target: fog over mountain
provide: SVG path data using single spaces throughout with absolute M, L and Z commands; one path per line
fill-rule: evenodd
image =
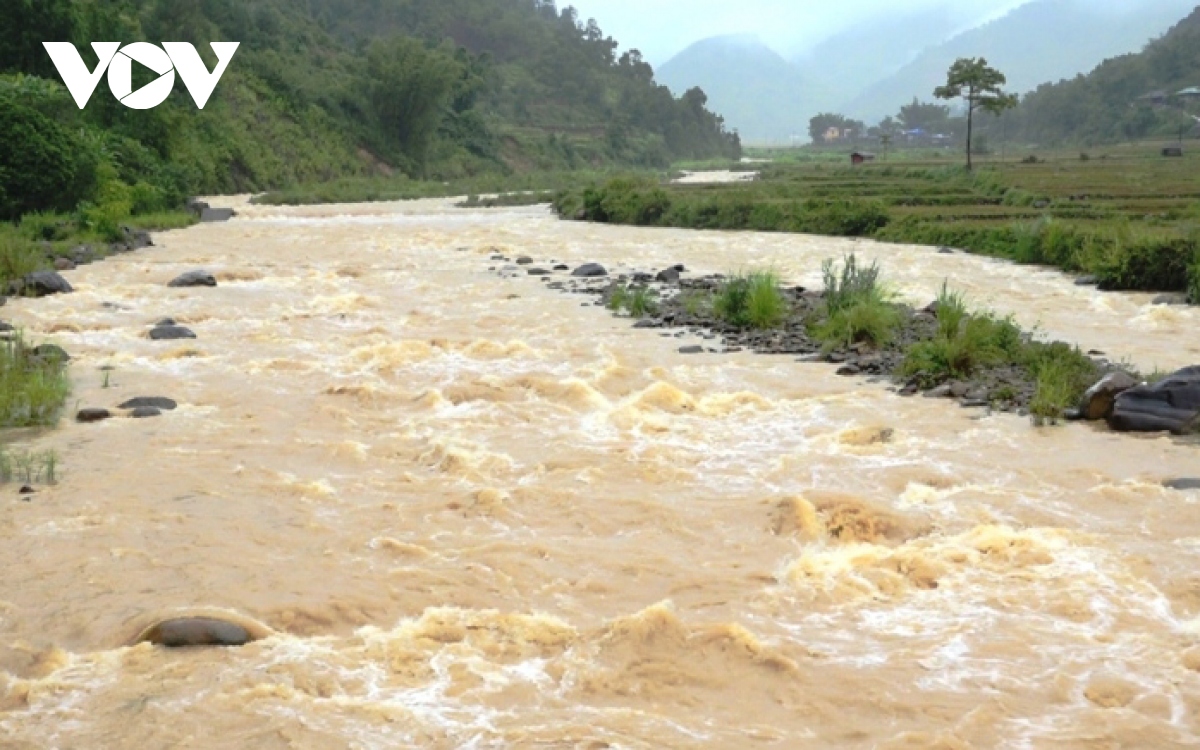
M 658 79 L 678 94 L 696 85 L 704 89 L 713 108 L 748 141 L 781 141 L 806 131 L 808 118 L 821 111 L 837 111 L 873 123 L 917 97 L 928 101 L 951 63 L 960 56 L 984 56 L 1008 75 L 1011 91 L 1023 93 L 1041 84 L 1087 72 L 1109 57 L 1141 50 L 1148 41 L 1164 33 L 1196 6 L 1196 0 L 1030 0 L 1022 3 L 909 3 L 875 4 L 870 14 L 855 13 L 856 3 L 847 3 L 846 14 L 859 19 L 851 25 L 833 30 L 820 39 L 781 45 L 782 31 L 756 35 L 721 35 L 699 41 L 658 67 Z M 794 17 L 795 10 L 782 13 L 781 18 Z

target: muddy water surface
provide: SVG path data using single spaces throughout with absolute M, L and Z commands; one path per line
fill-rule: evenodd
M 676 350 L 690 341 L 639 330 L 533 278 L 499 279 L 491 254 L 642 269 L 682 262 L 697 272 L 772 264 L 795 284 L 818 285 L 820 259 L 852 250 L 880 261 L 898 293 L 925 303 L 947 277 L 975 302 L 1148 369 L 1200 362 L 1199 312 L 1151 306 L 1148 295 L 1101 295 L 1055 273 L 918 248 L 793 236 L 640 230 L 558 222 L 542 208 L 466 212 L 439 202 L 295 209 L 247 207 L 236 221 L 157 236 L 157 247 L 70 272 L 75 295 L 8 304 L 7 316 L 70 350 L 78 404 L 111 407 L 134 395 L 170 395 L 182 405 L 162 418 L 63 426 L 28 443 L 61 453 L 62 481 L 27 502 L 0 500 L 0 746 L 26 748 L 474 748 L 1175 747 L 1200 743 L 1200 493 L 1164 490 L 1163 478 L 1200 475 L 1200 448 L 1159 437 L 1121 437 L 1087 425 L 1048 429 L 927 399 L 902 399 L 879 385 L 834 376 L 833 368 L 747 354 L 686 356 Z M 246 619 L 270 634 L 243 649 L 171 651 L 127 643 L 150 623 L 190 612 Z M 147 326 L 166 315 L 197 331 L 196 341 L 150 342 Z M 177 291 L 164 285 L 180 271 L 209 268 L 221 286 Z M 104 389 L 99 366 L 116 366 Z

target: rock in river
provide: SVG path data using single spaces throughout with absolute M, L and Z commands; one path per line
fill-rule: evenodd
M 1079 408 L 1081 418 L 1089 420 L 1102 420 L 1108 418 L 1112 412 L 1119 394 L 1137 386 L 1138 382 L 1125 372 L 1115 372 L 1106 376 L 1087 391 L 1082 398 Z
M 110 418 L 111 414 L 107 409 L 99 408 L 86 408 L 79 411 L 76 417 L 77 422 L 88 423 L 102 421 Z
M 70 284 L 57 272 L 49 271 L 38 271 L 29 274 L 21 279 L 11 282 L 10 289 L 14 295 L 20 295 L 40 297 L 63 293 L 70 293 L 74 291 Z
M 188 328 L 181 326 L 158 326 L 151 329 L 149 335 L 152 340 L 168 340 L 191 339 L 197 338 L 196 334 Z
M 135 409 L 148 407 L 165 410 L 173 410 L 177 408 L 177 402 L 169 398 L 161 397 L 137 397 L 121 403 L 118 408 L 125 409 Z
M 204 646 L 242 646 L 256 639 L 247 628 L 235 623 L 208 617 L 189 617 L 169 620 L 158 623 L 147 629 L 137 638 L 137 642 L 145 642 L 170 648 Z
M 578 267 L 572 272 L 571 276 L 588 278 L 597 277 L 603 277 L 608 275 L 607 270 L 601 265 L 597 263 L 588 263 Z
M 209 272 L 202 270 L 195 270 L 183 274 L 171 281 L 167 286 L 174 287 L 195 287 L 202 286 L 213 287 L 217 286 L 217 282 L 214 276 Z
M 1128 432 L 1148 432 L 1169 431 L 1179 435 L 1200 430 L 1200 366 L 1193 366 L 1179 371 L 1153 385 L 1142 385 L 1129 389 L 1118 395 L 1108 422 L 1113 430 Z
M 1188 490 L 1200 490 L 1200 478 L 1182 478 L 1165 481 L 1164 484 L 1165 488 L 1183 491 Z

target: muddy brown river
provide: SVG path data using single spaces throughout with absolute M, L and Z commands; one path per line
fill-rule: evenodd
M 1162 479 L 1200 475 L 1200 447 L 1165 437 L 1121 437 L 1094 425 L 1046 427 L 937 400 L 901 398 L 881 385 L 834 376 L 834 367 L 748 353 L 683 356 L 678 347 L 698 341 L 639 329 L 529 276 L 506 280 L 487 270 L 494 254 L 640 270 L 682 262 L 695 273 L 772 266 L 793 283 L 819 287 L 820 260 L 852 251 L 880 262 L 895 292 L 923 305 L 947 278 L 973 302 L 1147 370 L 1200 363 L 1200 310 L 1150 305 L 1150 295 L 1099 294 L 1056 272 L 919 248 L 800 236 L 637 229 L 559 222 L 544 207 L 466 211 L 443 201 L 290 209 L 243 206 L 237 220 L 156 235 L 157 246 L 68 272 L 76 294 L 7 304 L 4 316 L 71 351 L 74 406 L 112 407 L 132 396 L 172 396 L 181 407 L 156 419 L 117 419 L 22 436 L 18 446 L 59 452 L 60 480 L 23 503 L 9 486 L 0 505 L 0 748 L 1162 748 L 1200 745 L 1200 492 L 1165 490 Z M 129 642 L 152 622 L 195 613 L 251 622 L 269 636 L 240 649 L 168 649 Z M 167 315 L 196 331 L 195 341 L 149 341 L 149 324 Z M 218 288 L 168 289 L 166 281 L 196 267 L 216 273 Z

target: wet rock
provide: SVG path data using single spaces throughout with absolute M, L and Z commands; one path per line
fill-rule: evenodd
M 208 617 L 190 617 L 164 621 L 153 626 L 139 636 L 138 641 L 171 648 L 207 646 L 232 647 L 242 646 L 255 640 L 247 628 L 235 623 Z
M 23 495 L 28 495 L 35 494 L 36 490 L 32 487 L 28 485 L 24 485 L 19 489 L 18 494 Z
M 645 329 L 661 327 L 662 323 L 660 321 L 652 319 L 643 319 L 635 323 L 633 327 L 636 329 Z
M 121 227 L 125 237 L 125 243 L 130 250 L 136 250 L 153 246 L 153 243 L 149 233 L 143 230 L 136 230 L 129 227 Z
M 938 248 L 937 252 L 940 254 L 955 254 L 956 250 L 947 246 L 943 246 Z
M 1172 293 L 1159 295 L 1152 300 L 1152 305 L 1163 305 L 1180 306 L 1189 304 L 1187 295 L 1180 293 Z
M 562 264 L 557 264 L 553 266 L 553 271 L 565 271 L 570 270 L 569 266 Z
M 42 344 L 29 351 L 33 358 L 47 362 L 55 362 L 64 363 L 71 360 L 70 356 L 65 350 L 58 346 L 53 344 Z
M 1087 275 L 1077 278 L 1074 282 L 1076 286 L 1095 286 L 1099 285 L 1100 281 L 1098 277 L 1091 275 Z
M 49 271 L 38 271 L 26 275 L 23 279 L 15 280 L 10 284 L 10 293 L 14 295 L 20 295 L 36 297 L 41 297 L 63 293 L 70 293 L 74 291 L 70 284 L 57 272 Z
M 678 350 L 680 354 L 700 354 L 704 352 L 704 348 L 699 345 L 691 345 L 682 347 Z
M 989 401 L 985 399 L 971 398 L 966 398 L 961 403 L 962 408 L 985 408 L 989 406 Z
M 530 276 L 549 276 L 552 272 L 546 269 L 540 268 L 532 268 L 527 270 L 527 274 Z
M 12 324 L 5 321 L 0 321 L 0 333 L 6 333 L 13 332 L 15 329 Z
M 99 408 L 86 408 L 79 411 L 76 416 L 76 421 L 82 423 L 93 423 L 109 419 L 112 415 L 107 409 Z
M 137 397 L 121 403 L 118 408 L 125 409 L 136 409 L 146 407 L 150 407 L 163 410 L 173 410 L 177 408 L 178 404 L 172 399 L 164 397 Z
M 177 288 L 206 286 L 204 287 L 217 287 L 217 282 L 214 276 L 209 272 L 202 270 L 194 270 L 181 275 L 169 282 L 168 286 Z
M 56 271 L 65 271 L 74 270 L 76 267 L 76 263 L 70 259 L 65 257 L 59 257 L 54 260 L 54 266 Z
M 836 371 L 837 375 L 846 377 L 859 375 L 862 371 L 859 365 L 851 363 L 843 366 Z
M 950 395 L 954 398 L 962 398 L 967 397 L 970 387 L 967 383 L 957 381 L 950 384 Z
M 1181 478 L 1179 479 L 1168 480 L 1163 482 L 1164 487 L 1170 489 L 1183 491 L 1190 490 L 1200 490 L 1200 478 Z
M 948 384 L 944 384 L 923 393 L 926 398 L 950 398 L 952 394 L 951 391 L 951 386 Z
M 212 208 L 204 204 L 203 208 L 199 213 L 200 222 L 210 223 L 215 222 L 223 222 L 231 220 L 236 214 L 234 210 L 230 208 Z
M 1118 395 L 1108 423 L 1112 429 L 1125 432 L 1149 432 L 1168 431 L 1179 435 L 1200 431 L 1200 366 L 1193 366 L 1179 371 L 1153 385 L 1140 385 L 1125 391 Z
M 142 406 L 132 410 L 130 416 L 135 419 L 150 418 L 161 416 L 162 412 L 160 409 L 150 406 Z
M 672 284 L 678 283 L 680 279 L 680 272 L 676 269 L 672 267 L 661 271 L 656 275 L 655 280 L 661 283 Z
M 528 256 L 520 256 L 514 261 L 518 265 L 529 265 L 534 262 L 532 258 Z
M 571 275 L 576 277 L 591 278 L 608 276 L 608 272 L 602 265 L 595 263 L 587 263 L 576 268 Z
M 177 321 L 173 318 L 169 317 L 165 317 L 156 322 L 154 325 L 158 327 L 173 326 L 177 325 Z
M 159 326 L 151 329 L 149 336 L 152 340 L 169 340 L 192 339 L 197 338 L 196 334 L 188 328 L 181 326 Z
M 1138 382 L 1125 372 L 1116 372 L 1107 375 L 1088 390 L 1082 398 L 1078 409 L 1082 418 L 1088 420 L 1102 420 L 1108 418 L 1112 413 L 1118 396 L 1122 393 L 1137 386 Z

